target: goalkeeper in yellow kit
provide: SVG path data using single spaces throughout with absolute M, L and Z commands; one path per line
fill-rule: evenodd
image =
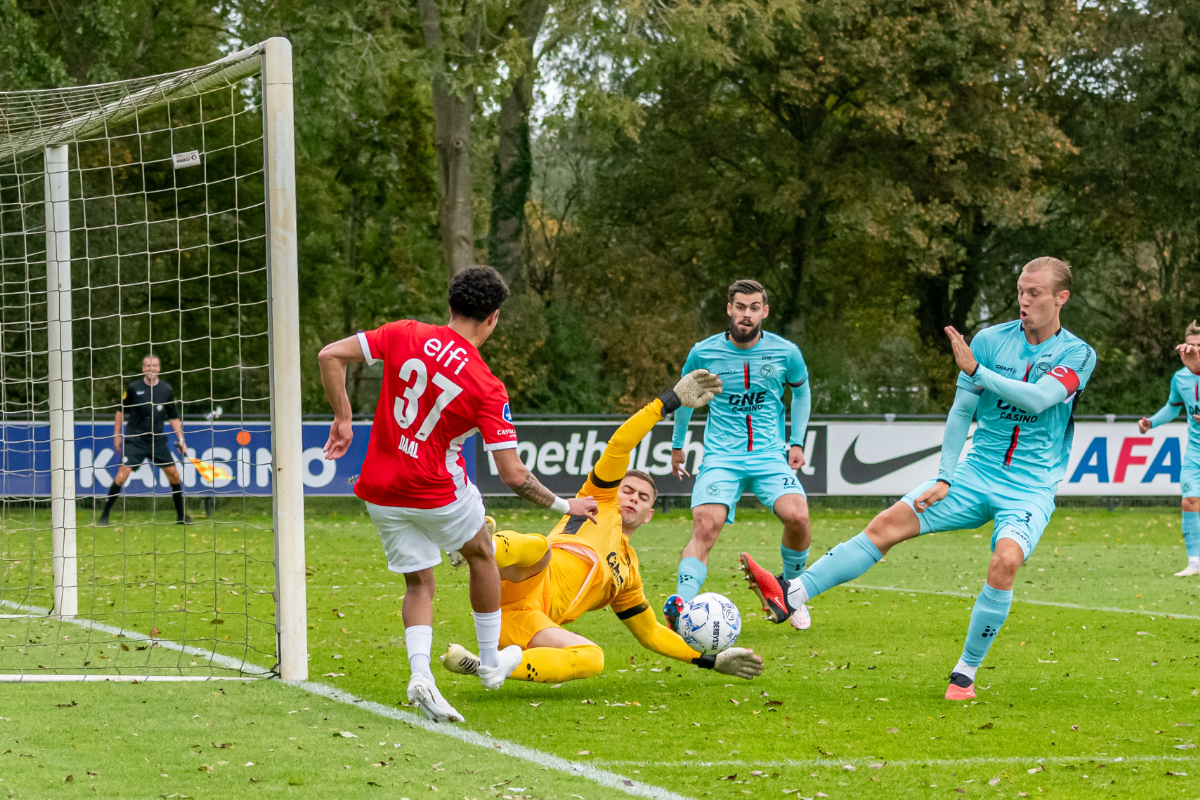
M 521 664 L 509 675 L 510 679 L 554 683 L 593 676 L 603 671 L 604 652 L 590 640 L 562 628 L 588 611 L 610 607 L 644 647 L 658 654 L 725 674 L 749 679 L 762 673 L 762 659 L 747 648 L 730 648 L 714 656 L 695 652 L 674 632 L 659 623 L 645 595 L 637 557 L 628 536 L 652 518 L 657 491 L 652 476 L 629 468 L 631 451 L 664 415 L 682 406 L 701 407 L 722 390 L 719 377 L 702 369 L 685 375 L 674 388 L 641 409 L 617 430 L 577 495 L 594 497 L 599 506 L 595 523 L 582 516 L 563 516 L 548 536 L 500 530 L 492 535 L 501 576 L 501 648 L 515 643 L 525 650 Z M 452 644 L 441 662 L 449 671 L 474 675 L 479 659 L 461 646 Z

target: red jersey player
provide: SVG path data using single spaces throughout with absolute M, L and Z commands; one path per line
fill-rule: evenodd
M 463 721 L 463 717 L 440 695 L 431 672 L 433 569 L 441 560 L 441 551 L 460 551 L 470 568 L 470 594 L 482 664 L 477 672 L 485 688 L 498 688 L 522 660 L 522 649 L 513 645 L 500 652 L 500 581 L 480 491 L 467 479 L 460 447 L 476 431 L 495 460 L 500 477 L 521 497 L 561 513 L 594 517 L 598 504 L 591 498 L 560 499 L 540 484 L 524 466 L 516 452 L 517 440 L 504 384 L 492 374 L 477 350 L 492 332 L 509 291 L 500 275 L 492 267 L 472 267 L 454 277 L 449 290 L 450 322 L 443 327 L 405 319 L 327 345 L 319 355 L 322 382 L 335 415 L 324 454 L 330 460 L 343 456 L 352 441 L 351 408 L 344 384 L 349 363 L 383 361 L 384 378 L 365 460 L 354 493 L 364 500 L 381 537 L 390 570 L 405 575 L 406 589 L 402 610 L 411 673 L 407 696 L 433 721 Z

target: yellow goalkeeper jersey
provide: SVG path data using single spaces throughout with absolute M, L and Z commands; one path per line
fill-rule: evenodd
M 639 570 L 637 554 L 624 534 L 618 498 L 618 487 L 628 468 L 631 451 L 662 418 L 662 401 L 657 398 L 624 423 L 614 435 L 577 496 L 594 498 L 598 504 L 597 520 L 593 523 L 584 516 L 563 516 L 548 536 L 552 550 L 569 553 L 576 559 L 556 559 L 556 565 L 563 574 L 554 580 L 550 617 L 561 625 L 573 621 L 586 612 L 610 606 L 623 619 L 649 608 Z

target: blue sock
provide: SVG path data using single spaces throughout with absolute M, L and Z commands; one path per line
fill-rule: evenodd
M 783 576 L 785 580 L 791 580 L 800 576 L 804 571 L 808 556 L 808 549 L 800 551 L 789 548 L 781 545 L 781 552 L 783 567 Z
M 690 601 L 696 597 L 707 576 L 707 566 L 698 559 L 691 557 L 684 557 L 679 564 L 676 593 L 686 602 Z
M 800 579 L 810 599 L 831 588 L 859 577 L 882 558 L 882 554 L 863 531 L 850 540 L 841 543 L 828 552 L 801 575 Z
M 1008 615 L 1012 603 L 1013 591 L 996 589 L 985 583 L 972 610 L 968 631 L 961 658 L 962 662 L 973 667 L 979 667 Z
M 1182 512 L 1182 532 L 1186 551 L 1189 558 L 1200 557 L 1200 512 Z

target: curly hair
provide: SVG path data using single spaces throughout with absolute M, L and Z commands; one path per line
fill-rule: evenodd
M 485 321 L 492 313 L 498 309 L 509 295 L 510 291 L 502 276 L 491 266 L 475 265 L 457 274 L 451 282 L 448 295 L 449 305 L 452 315 L 465 317 L 480 322 Z

